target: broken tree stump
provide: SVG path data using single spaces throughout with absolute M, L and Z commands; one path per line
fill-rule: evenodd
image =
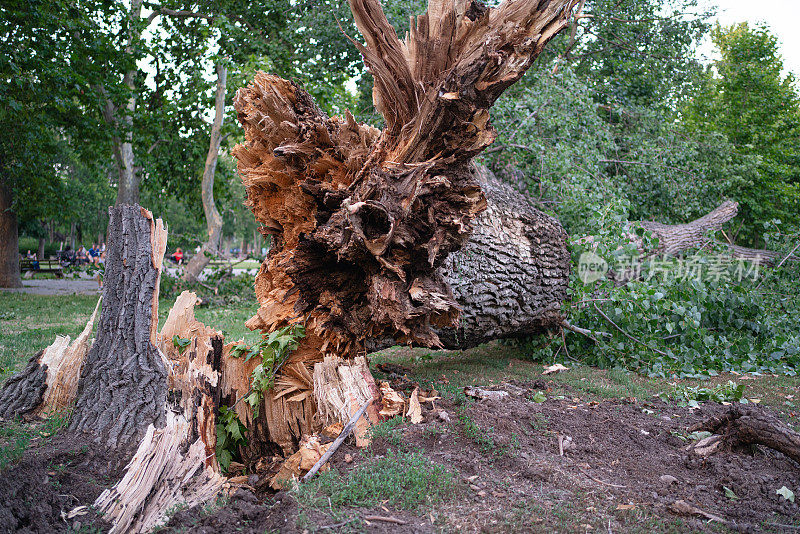
M 164 424 L 157 426 L 154 422 L 149 425 L 121 480 L 112 488 L 106 490 L 96 499 L 94 506 L 113 526 L 111 533 L 148 532 L 165 520 L 167 511 L 176 505 L 194 506 L 213 499 L 226 483 L 216 459 L 216 414 L 219 407 L 221 378 L 220 373 L 223 349 L 222 334 L 196 320 L 193 309 L 198 300 L 194 293 L 184 291 L 178 298 L 155 341 L 156 350 L 161 354 L 168 376 L 164 378 L 164 385 L 169 391 L 169 401 L 161 407 Z
M 165 425 L 164 405 L 167 392 L 167 373 L 161 356 L 155 346 L 158 303 L 158 292 L 162 261 L 166 246 L 166 231 L 161 220 L 154 220 L 151 213 L 137 205 L 117 205 L 109 209 L 108 243 L 103 292 L 103 305 L 95 341 L 87 356 L 79 381 L 76 405 L 69 428 L 74 431 L 90 432 L 98 436 L 108 445 L 114 447 L 123 442 L 139 442 L 149 424 Z
M 430 0 L 427 13 L 413 19 L 406 40 L 399 40 L 377 0 L 350 0 L 350 7 L 365 44 L 356 43 L 375 81 L 372 99 L 386 121 L 383 131 L 357 122 L 348 112 L 344 118 L 326 116 L 297 84 L 263 73 L 237 92 L 234 105 L 245 131 L 245 143 L 233 149 L 247 194 L 247 204 L 274 243 L 256 278 L 256 293 L 260 308 L 247 326 L 269 332 L 293 323 L 304 323 L 307 335 L 283 369 L 265 408 L 269 433 L 292 437 L 296 444 L 303 433 L 310 430 L 315 409 L 311 398 L 302 395 L 314 365 L 328 356 L 351 358 L 366 352 L 365 339 L 391 337 L 400 342 L 436 347 L 445 345 L 436 330 L 456 327 L 461 309 L 442 270 L 449 256 L 469 240 L 477 216 L 487 208 L 486 198 L 470 162 L 497 137 L 487 112 L 502 92 L 520 78 L 552 37 L 566 26 L 576 0 L 518 0 L 490 8 L 470 0 Z M 564 234 L 555 229 L 542 235 L 562 246 Z M 541 322 L 561 322 L 548 311 Z M 284 393 L 286 388 L 297 388 L 291 402 Z M 291 372 L 293 379 L 288 386 L 280 380 Z

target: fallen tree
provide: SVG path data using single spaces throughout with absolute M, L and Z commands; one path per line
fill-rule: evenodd
M 296 444 L 313 429 L 313 410 L 308 377 L 327 354 L 347 359 L 366 352 L 365 339 L 391 337 L 398 341 L 435 347 L 444 345 L 436 329 L 455 328 L 461 309 L 442 271 L 450 254 L 464 246 L 471 234 L 476 216 L 487 209 L 487 202 L 470 162 L 497 137 L 490 124 L 488 110 L 503 91 L 520 78 L 548 41 L 566 25 L 576 1 L 519 0 L 490 9 L 477 2 L 431 0 L 427 12 L 413 20 L 407 39 L 400 42 L 377 0 L 350 0 L 350 6 L 365 44 L 355 42 L 374 78 L 373 101 L 386 122 L 383 131 L 356 122 L 348 112 L 344 118 L 326 116 L 297 84 L 259 72 L 250 86 L 239 90 L 234 101 L 247 141 L 233 149 L 247 194 L 247 203 L 274 244 L 255 281 L 260 308 L 247 326 L 268 333 L 298 322 L 305 325 L 306 335 L 277 378 L 275 391 L 266 396 L 262 422 L 276 442 Z M 552 219 L 541 217 L 542 237 L 563 248 L 564 233 Z M 549 301 L 538 306 L 544 312 L 530 324 L 559 323 Z M 560 296 L 559 291 L 541 292 L 542 299 Z M 559 270 L 560 255 L 551 270 Z M 290 368 L 295 376 L 286 380 Z

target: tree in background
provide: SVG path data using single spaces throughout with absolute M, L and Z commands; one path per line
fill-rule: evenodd
M 777 38 L 764 26 L 750 27 L 746 22 L 728 27 L 717 26 L 712 32 L 712 38 L 721 56 L 707 72 L 705 80 L 685 110 L 686 122 L 697 131 L 720 131 L 734 146 L 737 154 L 757 159 L 757 174 L 749 179 L 733 182 L 730 194 L 742 202 L 745 225 L 741 231 L 742 237 L 749 242 L 760 241 L 761 223 L 777 218 L 795 225 L 800 219 L 800 102 L 792 73 L 782 77 L 783 63 L 778 53 Z
M 88 16 L 89 10 L 102 10 L 102 2 L 33 1 L 25 2 L 4 2 L 0 10 L 0 106 L 0 206 L 0 287 L 16 287 L 21 285 L 18 260 L 18 227 L 21 220 L 23 227 L 40 226 L 38 222 L 64 212 L 65 204 L 86 192 L 85 188 L 69 187 L 89 159 L 102 150 L 103 141 L 96 115 L 87 111 L 91 105 L 91 95 L 87 90 L 98 74 L 89 57 L 100 61 L 113 55 L 115 50 L 106 46 L 106 42 L 95 38 L 93 20 Z M 98 174 L 91 172 L 91 181 L 95 182 Z M 94 166 L 100 173 L 101 164 Z

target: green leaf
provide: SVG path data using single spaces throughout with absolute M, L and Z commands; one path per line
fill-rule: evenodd
M 732 500 L 738 500 L 739 498 L 731 489 L 726 486 L 723 486 L 723 487 L 726 497 Z
M 532 397 L 531 400 L 536 403 L 542 403 L 546 401 L 547 399 L 546 395 L 541 391 L 537 391 Z
M 176 333 L 172 339 L 173 346 L 179 349 L 180 354 L 183 354 L 186 348 L 191 343 L 191 339 L 179 337 Z

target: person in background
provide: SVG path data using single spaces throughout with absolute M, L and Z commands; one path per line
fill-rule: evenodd
M 183 256 L 183 252 L 181 248 L 179 246 L 173 256 L 174 260 L 177 265 L 182 265 Z
M 85 248 L 81 245 L 78 249 L 76 253 L 76 264 L 81 265 L 89 263 L 89 257 L 87 252 Z
M 97 261 L 98 271 L 96 277 L 98 285 L 101 290 L 103 287 L 103 281 L 105 266 L 105 259 L 106 255 L 105 251 L 101 251 L 98 256 Z
M 91 248 L 88 251 L 88 259 L 91 264 L 97 265 L 99 258 L 100 252 L 95 243 L 93 243 Z
M 31 264 L 34 270 L 39 270 L 40 268 L 39 262 L 36 254 L 34 252 L 33 254 L 31 250 L 28 250 L 26 255 L 26 259 L 31 260 Z

